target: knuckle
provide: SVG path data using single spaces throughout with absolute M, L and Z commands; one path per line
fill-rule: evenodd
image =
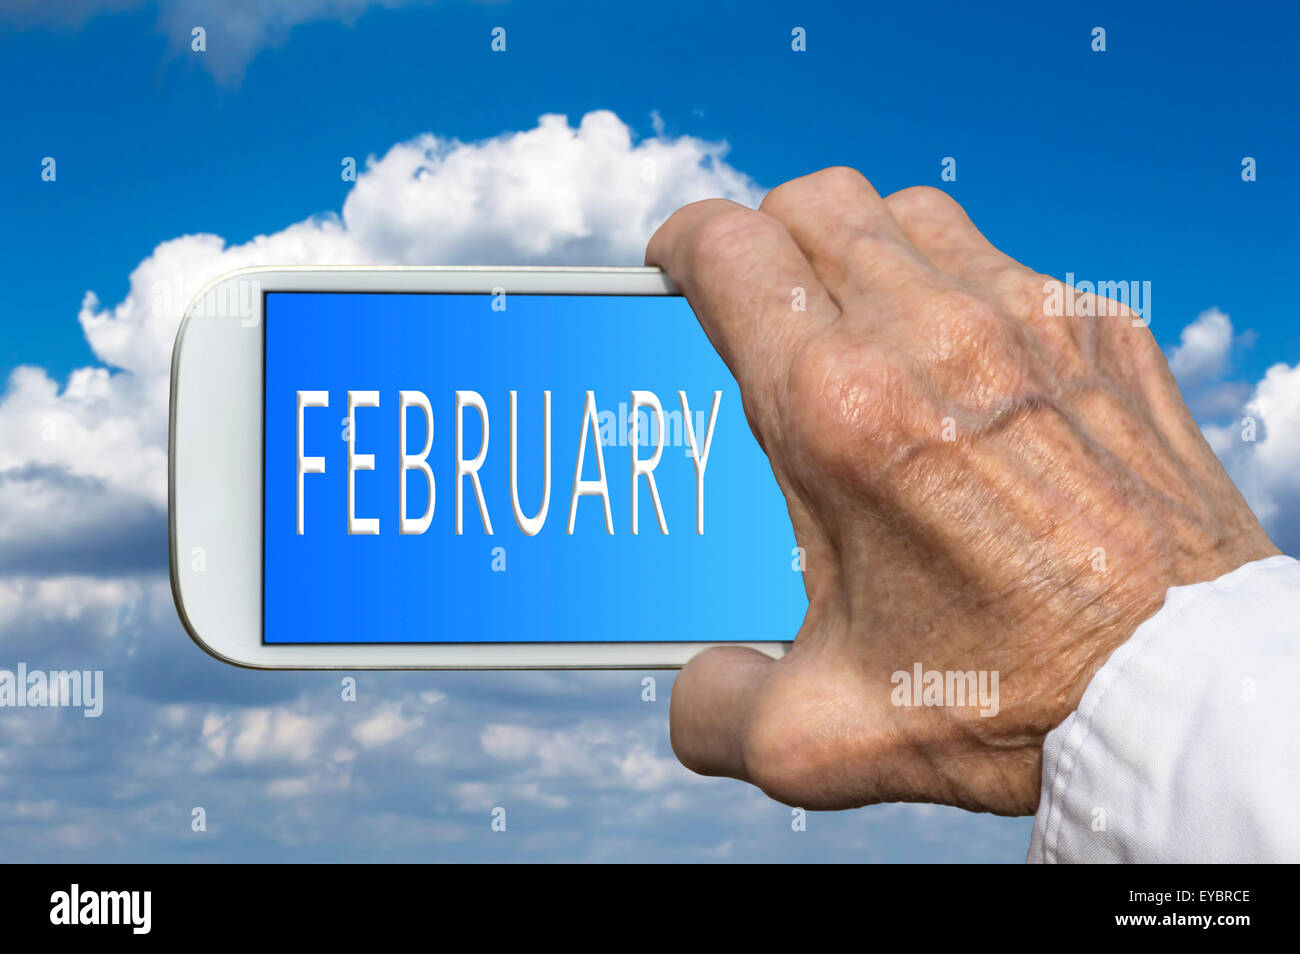
M 1022 322 L 1033 336 L 1043 360 L 1060 378 L 1073 378 L 1086 373 L 1093 364 L 1091 347 L 1097 327 L 1086 320 L 1082 323 L 1076 318 L 1064 315 L 1054 304 L 1054 289 L 1061 288 L 1061 283 L 1050 277 L 1019 266 L 998 271 L 989 281 L 988 286 L 1014 317 Z
M 922 293 L 917 307 L 918 317 L 923 327 L 933 335 L 938 334 L 941 347 L 958 349 L 969 341 L 982 339 L 1002 323 L 995 307 L 978 296 L 956 288 L 933 288 Z
M 851 200 L 875 192 L 869 181 L 859 171 L 846 166 L 834 166 L 782 183 L 771 190 L 760 205 L 760 211 L 779 213 L 783 210 L 793 211 L 805 203 L 810 196 L 835 199 Z
M 946 192 L 936 187 L 923 185 L 906 188 L 890 196 L 888 200 L 891 210 L 907 215 L 918 214 L 929 216 L 954 212 L 964 212 L 959 204 Z
M 747 209 L 738 207 L 718 212 L 699 225 L 690 240 L 689 254 L 698 267 L 706 268 L 711 264 L 734 260 L 771 243 L 782 227 L 769 217 Z
M 771 189 L 759 204 L 759 212 L 779 215 L 782 210 L 797 206 L 799 202 L 799 196 L 806 185 L 800 180 L 789 180 Z
M 999 300 L 1006 302 L 1011 311 L 1018 317 L 1027 320 L 1044 317 L 1047 311 L 1048 287 L 1049 278 L 1018 265 L 996 270 L 988 279 L 988 287 Z
M 828 167 L 813 173 L 807 177 L 808 182 L 821 190 L 833 193 L 859 194 L 864 190 L 875 191 L 863 173 L 851 167 L 841 165 Z
M 925 361 L 932 379 L 942 394 L 976 408 L 990 406 L 1019 391 L 1028 374 L 1025 346 L 1015 324 L 1006 320 L 995 306 L 979 297 L 957 289 L 934 290 L 924 295 L 919 306 L 919 320 L 925 348 Z
M 850 344 L 846 347 L 827 347 L 828 342 L 799 350 L 791 361 L 784 413 L 796 451 L 832 471 L 860 472 L 868 455 L 889 444 L 890 424 L 888 392 L 898 392 L 897 377 L 887 363 L 861 345 Z

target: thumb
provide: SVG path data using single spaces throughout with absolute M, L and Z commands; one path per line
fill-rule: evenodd
M 678 675 L 673 686 L 670 705 L 670 737 L 674 752 L 683 765 L 700 775 L 727 776 L 750 781 L 744 755 L 747 724 L 759 693 L 779 662 L 756 650 L 735 646 L 710 648 L 695 656 Z

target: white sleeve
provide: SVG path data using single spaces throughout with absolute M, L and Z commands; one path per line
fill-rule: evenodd
M 1045 740 L 1042 788 L 1027 860 L 1031 862 L 1300 862 L 1300 722 L 1295 704 L 1300 700 L 1300 561 L 1277 555 L 1244 566 L 1216 580 L 1168 590 L 1163 607 L 1115 651 L 1090 682 L 1077 709 Z

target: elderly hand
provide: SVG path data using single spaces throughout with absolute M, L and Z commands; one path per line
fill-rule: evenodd
M 1094 672 L 1161 604 L 1168 587 L 1212 579 L 1247 562 L 1278 553 L 1202 437 L 1149 330 L 1124 309 L 1101 317 L 1062 317 L 1049 304 L 1049 281 L 994 248 L 943 191 L 917 186 L 883 198 L 853 170 L 833 168 L 780 185 L 756 212 L 721 199 L 695 203 L 676 212 L 651 239 L 645 260 L 670 273 L 739 383 L 748 419 L 784 494 L 805 565 L 809 610 L 788 656 L 779 662 L 741 648 L 714 648 L 695 658 L 677 677 L 671 704 L 672 746 L 694 772 L 743 778 L 783 802 L 811 809 L 843 808 L 884 801 L 927 801 L 1007 814 L 1031 813 L 1038 803 L 1043 737 L 1074 709 Z M 996 715 L 976 702 L 925 706 L 893 674 L 917 672 L 998 674 Z

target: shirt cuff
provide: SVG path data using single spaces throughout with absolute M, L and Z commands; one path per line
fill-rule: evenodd
M 1300 562 L 1283 555 L 1247 564 L 1213 581 L 1168 589 L 1163 607 L 1117 649 L 1091 680 L 1076 710 L 1045 738 L 1041 795 L 1027 858 L 1028 862 L 1229 862 L 1300 861 L 1300 734 L 1294 707 L 1300 683 Z

